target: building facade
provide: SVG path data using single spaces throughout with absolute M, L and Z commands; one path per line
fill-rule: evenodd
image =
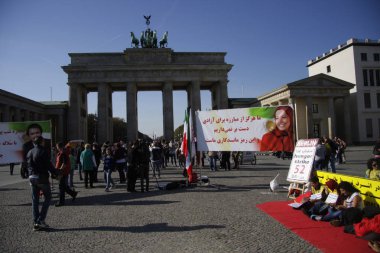
M 309 76 L 313 76 L 322 73 L 355 84 L 355 85 L 350 91 L 350 101 L 349 105 L 352 121 L 352 138 L 354 143 L 368 143 L 376 141 L 380 136 L 380 40 L 367 40 L 349 39 L 346 43 L 339 45 L 335 48 L 330 50 L 322 55 L 308 61 L 307 67 L 308 67 Z
M 68 101 L 59 101 L 37 102 L 21 96 L 0 89 L 0 122 L 12 122 L 35 121 L 51 120 L 52 129 L 52 142 L 67 140 L 67 117 Z
M 287 84 L 254 99 L 229 99 L 230 108 L 271 106 L 274 107 L 282 105 L 291 105 L 294 110 L 294 131 L 296 140 L 309 138 L 313 138 L 325 136 L 331 138 L 337 136 L 351 143 L 351 115 L 349 107 L 349 99 L 350 95 L 349 90 L 353 88 L 354 84 L 323 74 L 319 74 L 314 76 L 303 79 Z

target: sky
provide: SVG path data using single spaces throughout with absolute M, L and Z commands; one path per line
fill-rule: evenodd
M 67 74 L 60 68 L 70 63 L 69 53 L 88 53 L 121 52 L 130 47 L 130 31 L 138 34 L 147 28 L 143 15 L 151 15 L 150 28 L 156 30 L 159 38 L 168 30 L 168 47 L 175 52 L 226 52 L 226 63 L 234 65 L 229 73 L 228 94 L 229 98 L 246 98 L 259 96 L 288 83 L 308 77 L 307 62 L 351 38 L 366 39 L 380 39 L 380 0 L 324 0 L 316 1 L 294 0 L 194 0 L 190 1 L 168 0 L 141 0 L 137 1 L 117 0 L 0 0 L 0 88 L 12 93 L 37 101 L 68 101 Z M 149 135 L 162 136 L 163 129 L 162 92 L 138 92 L 138 121 L 139 131 Z M 186 107 L 186 92 L 176 90 L 173 94 L 175 128 L 182 124 Z M 126 92 L 113 92 L 113 116 L 126 119 Z M 88 93 L 88 113 L 97 113 L 97 97 L 95 93 Z M 211 92 L 202 90 L 202 110 L 211 109 Z

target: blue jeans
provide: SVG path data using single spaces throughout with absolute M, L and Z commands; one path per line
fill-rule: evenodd
M 51 197 L 51 189 L 49 184 L 38 184 L 36 185 L 31 185 L 32 195 L 32 207 L 33 217 L 34 223 L 39 223 L 40 221 L 44 221 L 47 215 L 48 209 L 50 205 Z M 44 197 L 44 201 L 42 205 L 41 211 L 39 211 L 39 207 L 40 189 L 43 193 Z
M 155 161 L 152 161 L 153 171 L 153 175 L 154 177 L 157 171 L 158 175 L 159 177 L 160 175 L 160 173 L 161 161 L 159 160 Z
M 106 189 L 109 189 L 113 184 L 114 186 L 114 182 L 111 176 L 112 172 L 112 170 L 107 170 L 109 171 L 104 171 L 104 175 L 106 184 Z
M 340 219 L 341 217 L 340 218 L 342 211 L 343 210 L 335 210 L 335 208 L 331 207 L 328 208 L 328 213 L 324 216 L 323 216 L 322 220 L 325 221 L 330 221 L 336 219 Z
M 210 168 L 212 172 L 213 171 L 217 170 L 216 167 L 216 157 L 209 157 Z
M 70 173 L 68 177 L 68 180 L 67 185 L 71 188 L 75 187 L 74 186 L 73 183 L 74 169 L 71 169 Z

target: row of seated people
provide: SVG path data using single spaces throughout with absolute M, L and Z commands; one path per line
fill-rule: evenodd
M 363 201 L 359 191 L 351 183 L 343 181 L 338 184 L 335 180 L 329 179 L 323 186 L 319 181 L 318 176 L 314 176 L 310 179 L 311 191 L 307 192 L 294 200 L 302 205 L 295 207 L 295 209 L 299 209 L 307 216 L 314 220 L 330 222 L 331 225 L 336 226 L 344 226 L 344 232 L 351 233 L 368 240 L 368 245 L 376 252 L 380 252 L 380 208 L 373 206 L 363 206 Z

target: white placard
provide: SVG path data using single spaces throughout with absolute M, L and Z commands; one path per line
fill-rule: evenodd
M 310 200 L 320 200 L 322 198 L 322 194 L 321 193 L 318 193 L 314 194 L 310 196 Z
M 287 178 L 287 181 L 291 182 L 306 183 L 309 181 L 310 176 L 313 166 L 316 149 L 318 143 L 318 139 L 302 139 L 297 142 L 296 147 L 294 151 L 292 159 Z
M 326 199 L 325 202 L 327 204 L 335 204 L 337 202 L 338 196 L 338 195 L 334 193 L 330 193 Z

